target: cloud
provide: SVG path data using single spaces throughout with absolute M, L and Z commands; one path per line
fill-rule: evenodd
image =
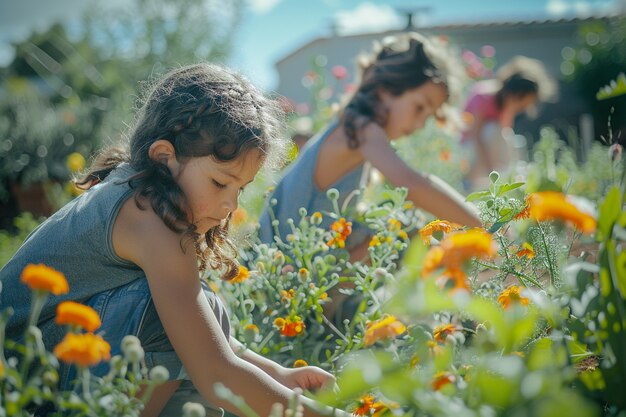
M 334 17 L 339 32 L 345 35 L 350 34 L 385 31 L 385 30 L 401 28 L 405 22 L 403 18 L 390 6 L 386 5 L 378 5 L 368 2 L 360 4 L 356 9 L 337 12 Z
M 255 13 L 259 14 L 263 14 L 268 12 L 281 2 L 283 0 L 248 0 L 248 4 L 251 10 Z
M 566 1 L 562 0 L 549 0 L 545 8 L 546 12 L 550 15 L 555 16 L 562 16 L 569 11 L 570 7 Z
M 594 12 L 603 13 L 613 13 L 618 12 L 620 8 L 619 3 L 621 1 L 626 6 L 626 0 L 613 1 L 609 0 L 598 0 L 594 2 L 587 0 L 568 1 L 566 0 L 548 0 L 545 7 L 545 10 L 548 15 L 555 17 L 562 17 L 565 15 L 586 16 L 590 15 Z

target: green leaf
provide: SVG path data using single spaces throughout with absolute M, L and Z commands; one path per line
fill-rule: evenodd
M 515 182 L 517 183 L 508 184 L 504 184 L 499 187 L 497 194 L 499 196 L 505 194 L 505 193 L 518 188 L 526 184 L 524 183 L 526 182 Z
M 597 92 L 596 97 L 597 100 L 603 100 L 615 97 L 626 94 L 626 76 L 624 73 L 620 73 L 616 79 L 609 84 L 604 86 Z
M 605 241 L 610 238 L 613 226 L 620 216 L 621 210 L 621 200 L 620 191 L 617 186 L 613 186 L 606 195 L 605 199 L 599 204 L 598 233 L 598 239 Z
M 466 202 L 470 202 L 482 199 L 486 197 L 490 197 L 491 195 L 490 191 L 479 191 L 469 194 L 466 198 Z

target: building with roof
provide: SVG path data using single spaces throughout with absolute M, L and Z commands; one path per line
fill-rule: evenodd
M 303 84 L 303 77 L 311 68 L 311 58 L 322 54 L 326 58 L 328 67 L 339 65 L 345 66 L 350 74 L 354 74 L 356 56 L 360 52 L 369 51 L 373 42 L 386 36 L 397 34 L 405 30 L 414 30 L 428 36 L 444 36 L 461 51 L 468 50 L 478 55 L 484 45 L 491 45 L 495 49 L 496 69 L 515 55 L 524 55 L 542 61 L 548 70 L 559 82 L 559 97 L 557 102 L 543 104 L 538 117 L 532 120 L 522 115 L 517 122 L 516 130 L 532 142 L 538 138 L 540 127 L 545 124 L 553 124 L 557 129 L 572 126 L 578 127 L 578 136 L 588 143 L 594 138 L 593 121 L 585 102 L 577 92 L 574 86 L 564 82 L 561 67 L 563 59 L 564 48 L 578 46 L 579 29 L 583 24 L 601 21 L 607 22 L 617 16 L 616 14 L 581 18 L 508 21 L 414 27 L 410 18 L 405 29 L 345 36 L 336 35 L 314 39 L 288 54 L 276 63 L 279 80 L 277 92 L 296 103 L 305 103 L 311 100 L 311 93 Z

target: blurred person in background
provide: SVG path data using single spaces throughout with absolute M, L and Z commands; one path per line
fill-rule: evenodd
M 496 78 L 477 82 L 471 88 L 463 112 L 468 122 L 460 140 L 466 163 L 464 171 L 464 185 L 467 192 L 485 188 L 489 183 L 488 174 L 495 170 L 503 174 L 512 168 L 517 158 L 513 142 L 515 137 L 513 129 L 516 116 L 524 112 L 533 117 L 537 114 L 537 104 L 552 100 L 556 95 L 557 90 L 556 83 L 540 61 L 523 56 L 516 56 L 503 65 L 496 73 Z

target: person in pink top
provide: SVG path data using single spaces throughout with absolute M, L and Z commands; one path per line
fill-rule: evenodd
M 523 56 L 516 56 L 501 67 L 498 71 L 495 79 L 485 80 L 477 82 L 470 91 L 464 110 L 468 123 L 462 135 L 461 144 L 468 163 L 464 173 L 464 181 L 467 191 L 481 189 L 488 185 L 488 176 L 491 171 L 496 170 L 502 173 L 507 171 L 515 160 L 512 144 L 514 119 L 521 112 L 536 113 L 535 107 L 538 103 L 552 99 L 556 93 L 556 84 L 540 61 Z

